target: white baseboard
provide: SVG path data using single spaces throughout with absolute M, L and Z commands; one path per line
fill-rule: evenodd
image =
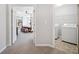
M 35 44 L 35 46 L 49 46 L 49 44 Z
M 6 46 L 4 47 L 0 50 L 0 53 L 5 50 L 3 49 L 6 49 Z
M 45 46 L 54 48 L 54 46 L 50 44 L 35 44 L 35 46 Z
M 6 44 L 6 47 L 11 46 L 11 44 Z
M 54 48 L 56 47 L 52 45 L 48 45 L 52 48 Z

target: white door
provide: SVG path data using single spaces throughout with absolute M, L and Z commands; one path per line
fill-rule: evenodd
M 12 30 L 11 29 L 12 35 L 12 44 L 14 44 L 17 38 L 16 33 L 16 18 L 15 9 L 13 7 L 11 10 L 11 17 L 12 15 L 11 20 L 11 26 L 12 24 L 11 28 Z
M 53 46 L 52 42 L 53 44 L 52 39 L 52 5 L 37 5 L 36 8 L 35 12 L 36 22 L 36 36 L 35 45 L 38 46 Z

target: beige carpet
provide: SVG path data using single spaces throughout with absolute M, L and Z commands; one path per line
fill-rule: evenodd
M 31 33 L 26 33 L 28 34 L 24 33 L 20 33 L 18 39 L 13 46 L 8 47 L 1 53 L 4 54 L 66 54 L 68 52 L 64 51 L 63 51 L 59 49 L 47 47 L 35 47 L 33 43 L 33 34 Z

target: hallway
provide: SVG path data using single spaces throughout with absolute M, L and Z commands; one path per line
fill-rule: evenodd
M 0 54 L 57 54 L 55 53 L 62 54 L 66 52 L 53 48 L 47 47 L 35 47 L 33 43 L 33 39 L 32 35 L 34 34 L 30 33 L 22 33 L 22 31 L 19 35 L 18 39 L 13 46 L 8 47 Z M 28 39 L 25 39 L 26 38 Z

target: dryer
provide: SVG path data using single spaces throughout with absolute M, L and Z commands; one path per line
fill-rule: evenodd
M 78 44 L 78 30 L 76 24 L 64 24 L 62 27 L 62 40 L 70 43 Z

